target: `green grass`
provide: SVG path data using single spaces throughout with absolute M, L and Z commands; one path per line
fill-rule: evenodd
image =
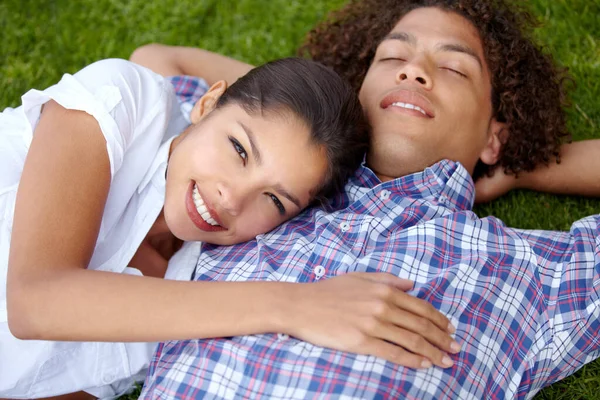
M 307 31 L 330 10 L 339 7 L 346 0 L 163 0 L 159 1 L 137 0 L 0 0 L 0 25 L 3 35 L 0 46 L 0 108 L 18 105 L 22 94 L 30 88 L 44 88 L 59 80 L 63 72 L 71 73 L 98 59 L 113 57 L 127 58 L 136 47 L 149 42 L 155 42 L 203 47 L 256 64 L 275 58 L 292 55 Z M 600 4 L 600 0 L 530 0 L 530 6 L 544 25 L 535 34 L 562 64 L 569 67 L 578 85 L 572 95 L 574 107 L 569 112 L 569 124 L 575 140 L 600 137 Z M 494 214 L 512 226 L 526 228 L 567 229 L 574 220 L 600 211 L 600 201 L 572 197 L 540 195 L 519 190 L 492 204 L 478 207 L 479 215 Z M 544 390 L 536 399 L 600 399 L 600 361 L 590 364 L 573 376 Z

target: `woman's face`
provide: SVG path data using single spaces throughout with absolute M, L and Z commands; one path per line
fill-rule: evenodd
M 174 235 L 185 241 L 202 241 L 213 244 L 226 245 L 247 241 L 259 234 L 267 232 L 298 213 L 307 206 L 315 189 L 323 182 L 327 168 L 326 149 L 313 143 L 308 129 L 302 121 L 290 112 L 269 112 L 249 114 L 237 104 L 230 104 L 214 111 L 201 112 L 197 123 L 188 128 L 173 144 L 168 165 L 164 214 L 169 228 Z

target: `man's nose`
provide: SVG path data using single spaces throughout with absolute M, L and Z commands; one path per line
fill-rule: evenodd
M 405 63 L 399 70 L 396 79 L 398 83 L 402 83 L 415 82 L 422 86 L 424 89 L 428 90 L 432 89 L 433 85 L 433 81 L 430 75 L 427 71 L 427 67 L 425 64 L 425 60 L 419 59 L 421 60 L 414 60 L 408 63 Z

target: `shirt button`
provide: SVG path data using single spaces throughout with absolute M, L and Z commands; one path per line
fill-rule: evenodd
M 325 268 L 323 266 L 319 265 L 314 268 L 314 272 L 317 279 L 320 279 L 323 275 L 324 277 L 325 272 Z
M 389 190 L 382 190 L 380 193 L 380 199 L 383 201 L 387 200 L 390 196 L 390 194 L 391 194 Z
M 279 340 L 283 341 L 289 339 L 289 335 L 280 333 L 278 333 L 277 336 Z
M 340 224 L 340 228 L 342 232 L 347 232 L 350 228 L 350 224 L 347 222 L 343 222 Z

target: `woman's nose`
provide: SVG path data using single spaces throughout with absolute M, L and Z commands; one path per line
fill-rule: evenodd
M 246 195 L 245 192 L 248 192 L 238 183 L 218 183 L 217 188 L 219 197 L 220 207 L 223 210 L 233 216 L 237 216 L 241 212 Z

